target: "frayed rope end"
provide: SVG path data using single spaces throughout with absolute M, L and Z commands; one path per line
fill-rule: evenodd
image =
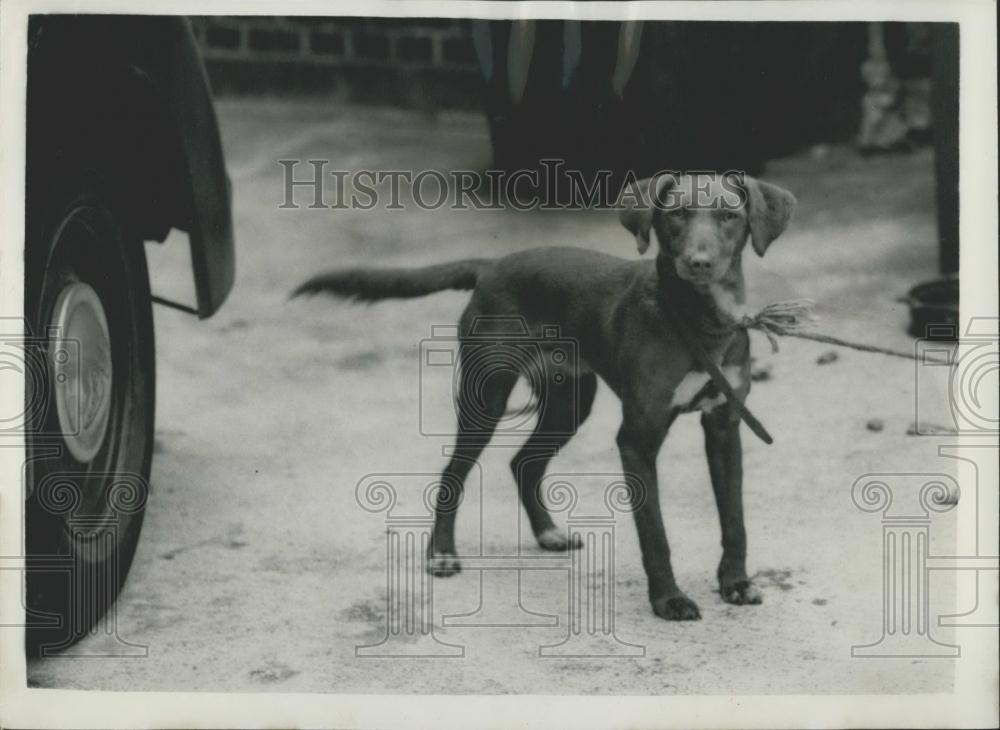
M 771 344 L 772 352 L 776 353 L 779 349 L 777 336 L 795 334 L 812 327 L 818 320 L 813 311 L 815 300 L 803 298 L 784 300 L 767 305 L 759 311 L 756 315 L 744 317 L 740 323 L 741 327 L 748 329 L 757 329 L 763 332 Z

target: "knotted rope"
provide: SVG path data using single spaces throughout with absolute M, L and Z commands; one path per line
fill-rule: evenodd
M 790 336 L 798 334 L 803 334 L 804 330 L 814 325 L 817 319 L 812 310 L 815 305 L 814 300 L 802 298 L 785 300 L 766 305 L 754 316 L 744 316 L 738 323 L 739 327 L 747 329 L 756 329 L 764 333 L 771 345 L 772 352 L 776 353 L 779 349 L 777 336 Z
M 806 331 L 815 325 L 818 320 L 812 311 L 815 304 L 814 300 L 804 298 L 784 300 L 767 305 L 754 316 L 744 316 L 736 325 L 741 328 L 759 330 L 767 337 L 775 354 L 779 349 L 777 336 L 792 337 L 820 342 L 865 352 L 875 353 L 912 360 L 921 360 L 915 353 L 896 350 L 862 343 L 858 343 L 827 335 Z
M 861 343 L 857 343 L 830 336 L 805 331 L 818 321 L 811 311 L 815 304 L 811 299 L 791 299 L 768 304 L 754 316 L 746 316 L 736 322 L 737 328 L 756 329 L 764 333 L 776 353 L 779 349 L 777 337 L 782 336 L 794 337 L 841 346 L 860 351 L 878 353 L 918 361 L 916 354 Z M 752 431 L 765 443 L 770 444 L 774 441 L 765 428 L 747 408 L 712 358 L 708 354 L 688 324 L 688 320 L 672 307 L 668 307 L 664 310 L 692 354 L 709 375 L 713 383 Z M 943 364 L 951 364 L 946 362 L 934 360 Z

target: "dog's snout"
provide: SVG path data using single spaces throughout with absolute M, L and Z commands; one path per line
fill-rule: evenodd
M 706 253 L 700 252 L 686 257 L 685 262 L 691 271 L 697 273 L 709 273 L 712 269 L 712 258 Z

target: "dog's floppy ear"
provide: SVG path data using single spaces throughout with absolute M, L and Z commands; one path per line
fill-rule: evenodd
M 618 200 L 619 218 L 623 226 L 635 236 L 639 253 L 643 255 L 650 245 L 650 234 L 654 214 L 658 206 L 662 206 L 663 194 L 676 183 L 676 178 L 669 174 L 662 174 L 635 182 L 627 186 Z
M 752 246 L 759 256 L 764 256 L 769 245 L 784 231 L 788 224 L 797 201 L 793 194 L 775 185 L 746 176 L 744 183 L 747 196 L 747 208 Z

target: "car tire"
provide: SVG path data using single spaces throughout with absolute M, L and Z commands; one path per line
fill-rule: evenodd
M 62 652 L 89 634 L 118 639 L 114 612 L 109 612 L 124 583 L 134 557 L 148 497 L 155 410 L 155 354 L 149 281 L 142 241 L 132 233 L 107 196 L 95 185 L 71 185 L 68 195 L 28 196 L 25 278 L 26 353 L 35 353 L 26 370 L 26 487 L 25 510 L 27 647 L 30 656 Z M 110 649 L 105 639 L 100 652 Z

